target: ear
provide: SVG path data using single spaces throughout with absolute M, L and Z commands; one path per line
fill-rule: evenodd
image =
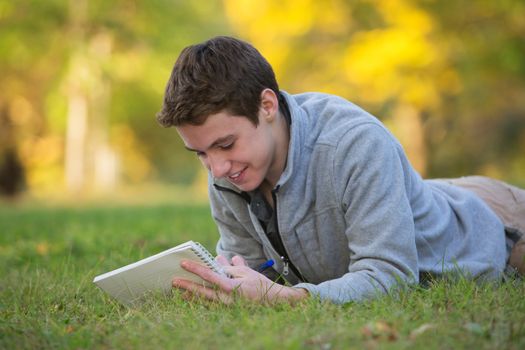
M 266 88 L 261 92 L 261 96 L 260 113 L 262 113 L 262 117 L 269 121 L 273 121 L 276 117 L 279 111 L 278 98 L 273 90 Z

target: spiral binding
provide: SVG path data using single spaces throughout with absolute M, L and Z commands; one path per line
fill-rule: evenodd
M 223 273 L 222 269 L 215 261 L 213 255 L 203 246 L 200 243 L 192 241 L 192 249 L 196 254 L 206 265 L 214 271 L 218 273 Z

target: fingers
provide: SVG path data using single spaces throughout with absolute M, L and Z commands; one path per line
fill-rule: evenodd
M 226 266 L 225 265 L 224 270 L 232 279 L 239 278 L 244 278 L 256 271 L 252 270 L 249 266 L 242 265 L 238 265 L 240 266 Z
M 213 284 L 219 284 L 220 279 L 224 278 L 213 271 L 209 268 L 198 263 L 192 261 L 186 260 L 181 261 L 181 267 L 188 271 L 193 273 L 199 276 L 203 279 Z
M 237 255 L 232 258 L 232 261 L 230 265 L 230 263 L 227 259 L 227 258 L 221 255 L 218 255 L 215 259 L 220 265 L 225 266 L 248 266 L 246 262 L 243 257 Z
M 218 274 L 213 271 L 207 267 L 201 265 L 197 263 L 187 260 L 183 260 L 180 265 L 186 270 L 195 274 L 199 276 L 206 281 L 210 283 L 219 287 L 219 288 L 229 294 L 234 288 L 233 281 L 229 278 Z M 225 269 L 226 271 L 232 266 L 226 266 Z
M 243 257 L 237 255 L 232 258 L 232 265 L 235 266 L 248 266 L 246 262 Z
M 219 255 L 214 259 L 222 266 L 231 266 L 231 265 L 227 259 L 227 258 L 221 255 Z
M 196 297 L 199 297 L 214 301 L 218 301 L 227 304 L 231 304 L 233 301 L 233 297 L 225 293 L 218 289 L 208 288 L 203 285 L 198 284 L 190 281 L 179 279 L 174 279 L 172 283 L 173 287 L 183 290 L 183 292 L 181 295 L 184 300 L 190 301 Z

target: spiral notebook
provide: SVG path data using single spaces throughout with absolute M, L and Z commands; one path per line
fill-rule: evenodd
M 176 277 L 193 281 L 201 284 L 208 285 L 205 281 L 198 276 L 183 269 L 180 265 L 181 260 L 192 260 L 201 263 L 216 272 L 220 274 L 226 275 L 220 266 L 216 262 L 207 249 L 197 242 L 189 241 L 182 244 L 141 260 L 95 277 L 93 281 L 96 285 L 125 305 L 131 305 L 141 301 L 147 292 L 158 291 L 162 291 L 168 293 L 172 287 L 172 279 Z

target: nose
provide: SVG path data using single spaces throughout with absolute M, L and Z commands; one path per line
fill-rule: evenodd
M 207 158 L 207 164 L 206 164 L 208 168 L 211 172 L 214 178 L 221 178 L 227 176 L 231 168 L 231 162 L 223 157 L 219 155 L 208 155 Z

